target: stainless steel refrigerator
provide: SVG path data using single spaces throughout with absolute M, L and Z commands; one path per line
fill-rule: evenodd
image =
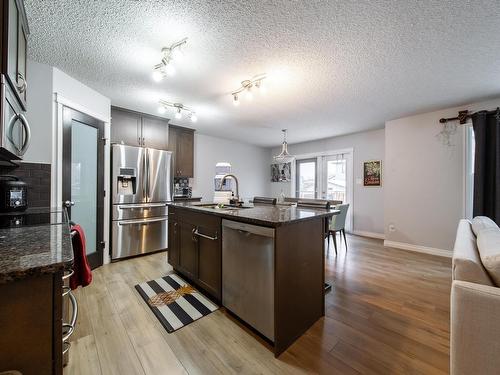
M 112 210 L 111 235 L 112 260 L 143 254 L 168 248 L 168 223 L 167 202 L 172 201 L 172 176 L 171 171 L 172 153 L 167 151 L 116 144 L 112 146 Z

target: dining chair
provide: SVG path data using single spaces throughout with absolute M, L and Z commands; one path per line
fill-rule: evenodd
M 328 238 L 328 248 L 330 245 L 330 235 L 333 235 L 333 239 L 335 250 L 337 256 L 337 247 L 336 236 L 337 232 L 340 232 L 341 236 L 343 235 L 346 248 L 347 252 L 347 244 L 345 230 L 345 223 L 348 210 L 350 204 L 341 204 L 333 207 L 341 212 L 337 215 L 333 216 L 331 220 L 329 225 Z

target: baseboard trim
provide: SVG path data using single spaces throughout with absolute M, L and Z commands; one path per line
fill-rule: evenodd
M 441 249 L 411 244 L 399 242 L 394 241 L 384 240 L 384 246 L 389 247 L 405 250 L 428 254 L 444 257 L 451 258 L 452 256 L 452 251 Z
M 385 240 L 385 235 L 382 233 L 378 233 L 366 231 L 362 231 L 354 230 L 356 231 L 351 231 L 351 235 L 352 234 L 359 236 L 372 238 L 379 239 Z

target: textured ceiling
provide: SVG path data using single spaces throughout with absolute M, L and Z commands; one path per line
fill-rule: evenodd
M 29 54 L 32 59 L 55 66 L 109 97 L 113 104 L 157 115 L 158 98 L 181 102 L 195 109 L 199 119 L 195 126 L 200 132 L 267 146 L 279 144 L 281 140 L 280 128 L 288 128 L 291 143 L 383 127 L 385 121 L 406 115 L 494 96 L 500 94 L 500 7 L 498 1 L 291 1 L 227 0 L 223 1 L 25 0 L 31 33 Z M 158 62 L 161 48 L 187 36 L 189 40 L 185 51 L 186 61 L 177 67 L 177 74 L 158 84 L 151 79 L 152 66 Z M 263 72 L 269 74 L 267 95 L 234 107 L 229 93 L 238 87 L 241 80 Z M 181 126 L 190 123 L 172 120 Z

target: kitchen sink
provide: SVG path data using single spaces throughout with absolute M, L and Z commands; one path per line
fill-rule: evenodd
M 227 205 L 226 204 L 221 207 L 217 204 L 213 203 L 207 203 L 203 204 L 197 204 L 193 206 L 199 207 L 212 209 L 216 210 L 227 211 L 243 209 L 248 208 L 252 208 L 248 206 Z

